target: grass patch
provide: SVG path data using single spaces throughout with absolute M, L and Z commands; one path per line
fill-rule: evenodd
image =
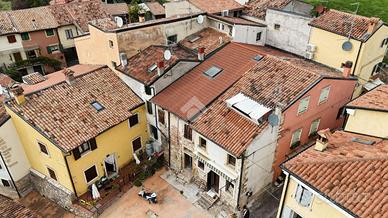
M 356 5 L 350 5 L 355 2 L 360 2 L 360 6 L 359 9 L 358 14 L 361 15 L 369 17 L 377 17 L 381 18 L 384 22 L 388 23 L 388 0 L 334 0 L 330 0 L 327 4 L 328 7 L 331 8 L 347 12 L 352 12 L 356 10 Z M 316 0 L 306 0 L 306 2 L 313 3 L 314 5 L 318 4 L 322 1 Z
M 0 0 L 0 11 L 12 10 L 11 9 L 11 1 Z

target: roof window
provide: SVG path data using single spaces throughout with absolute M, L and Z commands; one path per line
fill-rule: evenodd
M 157 66 L 155 63 L 151 65 L 148 69 L 148 73 L 150 73 L 154 71 L 157 67 Z
M 221 68 L 214 66 L 213 66 L 210 68 L 205 72 L 203 73 L 207 76 L 211 78 L 213 78 L 217 76 L 222 70 Z
M 258 61 L 262 60 L 263 56 L 261 55 L 256 55 L 253 59 L 257 61 Z
M 91 104 L 97 111 L 97 112 L 101 111 L 105 109 L 99 102 L 95 101 L 96 102 L 92 102 Z

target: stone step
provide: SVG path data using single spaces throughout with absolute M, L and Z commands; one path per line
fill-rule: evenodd
M 218 199 L 218 197 L 214 198 L 215 199 L 211 198 L 206 192 L 200 195 L 200 199 L 197 201 L 198 205 L 204 209 L 208 210 L 208 209 L 212 207 Z

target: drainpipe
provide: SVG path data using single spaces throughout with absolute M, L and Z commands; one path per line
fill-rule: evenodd
M 76 191 L 74 183 L 72 177 L 69 167 L 67 159 L 67 156 L 70 156 L 70 154 L 66 155 L 65 154 L 64 158 L 66 166 L 66 168 L 67 170 L 71 181 L 72 187 L 74 191 L 76 198 L 78 198 L 77 191 Z
M 8 166 L 7 166 L 5 161 L 0 151 L 0 156 L 2 161 L 4 164 L 8 174 L 10 176 L 11 180 L 12 183 L 17 193 L 19 198 L 21 198 L 21 196 L 14 180 L 8 168 Z
M 244 154 L 242 157 L 242 160 L 240 172 L 240 179 L 238 193 L 237 206 L 239 210 L 240 208 L 239 206 L 240 200 L 241 189 L 242 183 L 243 168 L 244 166 Z
M 169 168 L 171 165 L 171 143 L 170 136 L 171 138 L 170 129 L 170 112 L 168 112 L 168 146 L 169 160 L 168 159 Z
M 280 217 L 282 214 L 284 206 L 284 203 L 288 189 L 289 182 L 290 178 L 290 176 L 288 173 L 286 178 L 287 182 L 284 184 L 285 186 L 283 190 L 282 199 L 281 197 L 282 201 L 279 204 L 280 209 L 278 213 L 278 216 L 276 217 Z

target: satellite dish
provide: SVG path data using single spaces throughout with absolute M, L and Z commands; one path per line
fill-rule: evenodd
M 269 123 L 272 127 L 280 125 L 279 124 L 279 117 L 275 114 L 270 114 L 268 118 L 268 121 Z
M 347 41 L 342 44 L 342 48 L 344 51 L 348 51 L 352 50 L 353 46 L 351 42 L 349 41 Z
M 116 17 L 114 18 L 116 23 L 119 28 L 121 28 L 122 27 L 124 23 L 123 24 L 123 19 L 120 17 Z
M 199 15 L 197 18 L 197 23 L 202 24 L 204 21 L 204 19 L 203 15 Z
M 171 59 L 172 55 L 170 50 L 165 50 L 164 53 L 164 59 L 168 61 L 169 60 Z

